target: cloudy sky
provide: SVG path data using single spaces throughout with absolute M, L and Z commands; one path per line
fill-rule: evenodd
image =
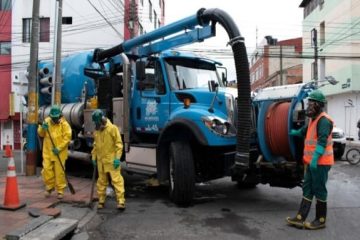
M 303 17 L 303 8 L 298 8 L 302 0 L 211 0 L 165 0 L 166 8 L 166 24 L 173 22 L 192 15 L 196 14 L 197 10 L 201 8 L 218 8 L 223 10 L 231 16 L 237 24 L 241 34 L 245 39 L 248 55 L 252 53 L 258 43 L 262 41 L 266 35 L 271 35 L 279 40 L 301 37 L 301 25 Z M 229 81 L 233 74 L 232 61 L 229 61 L 230 56 L 226 53 L 230 48 L 226 46 L 228 39 L 227 34 L 223 32 L 222 27 L 217 27 L 217 37 L 210 39 L 199 45 L 185 46 L 186 49 L 194 48 L 199 50 L 203 48 L 210 49 L 209 53 L 213 49 L 224 49 L 223 60 L 219 54 L 209 56 L 212 58 L 216 58 L 223 62 L 229 69 Z

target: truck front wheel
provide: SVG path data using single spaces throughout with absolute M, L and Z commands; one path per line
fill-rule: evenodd
M 169 186 L 170 196 L 171 200 L 175 203 L 182 206 L 189 206 L 193 200 L 195 189 L 195 172 L 194 167 L 193 156 L 191 148 L 187 142 L 179 141 L 170 143 L 170 162 L 169 167 L 170 179 L 170 188 Z

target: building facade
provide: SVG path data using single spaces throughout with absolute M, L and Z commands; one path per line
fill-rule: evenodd
M 259 45 L 252 55 L 250 62 L 250 68 L 251 90 L 254 91 L 265 87 L 299 83 L 302 83 L 302 61 L 301 57 L 302 51 L 302 38 L 297 38 L 280 41 L 278 41 L 270 36 L 266 36 L 264 40 Z
M 100 1 L 88 0 L 62 0 L 62 57 L 78 52 L 102 48 L 107 49 L 119 44 L 123 41 L 160 27 L 164 24 L 165 14 L 165 0 L 104 0 Z M 0 145 L 2 149 L 9 143 L 14 149 L 19 149 L 22 141 L 21 135 L 20 122 L 28 88 L 28 83 L 26 72 L 29 63 L 32 16 L 32 9 L 33 1 L 25 0 L 0 0 L 0 98 L 5 100 L 0 101 Z M 40 9 L 39 13 L 40 23 L 39 50 L 39 60 L 53 60 L 54 46 L 54 28 L 56 16 L 56 0 L 49 0 L 40 2 Z
M 360 34 L 358 30 L 360 21 L 360 0 L 303 0 L 299 6 L 304 8 L 303 31 L 303 54 L 304 58 L 303 71 L 304 81 L 314 81 L 316 77 L 320 85 L 325 84 L 325 77 L 330 76 L 334 77 L 339 83 L 335 85 L 326 85 L 320 89 L 326 94 L 328 100 L 327 111 L 335 121 L 335 125 L 343 129 L 347 137 L 350 139 L 358 140 L 356 123 L 360 117 L 360 60 L 359 56 L 360 48 Z

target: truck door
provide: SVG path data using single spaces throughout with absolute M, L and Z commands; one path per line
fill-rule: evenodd
M 159 133 L 166 123 L 166 122 L 169 117 L 169 95 L 166 90 L 162 68 L 157 58 L 148 63 L 145 69 L 145 78 L 142 82 L 140 88 L 137 84 L 134 94 L 132 109 L 134 129 L 137 132 L 146 133 L 150 133 L 154 134 Z

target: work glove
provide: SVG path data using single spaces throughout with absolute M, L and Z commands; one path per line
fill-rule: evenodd
M 93 167 L 96 167 L 97 165 L 97 164 L 96 160 L 92 160 Z
M 44 121 L 42 124 L 42 126 L 41 126 L 43 130 L 47 131 L 49 127 L 47 122 Z
M 54 147 L 53 147 L 52 151 L 55 155 L 59 155 L 60 151 L 58 148 Z
M 303 137 L 302 132 L 302 130 L 300 129 L 295 130 L 297 129 L 291 129 L 289 135 L 293 136 L 302 137 Z
M 315 170 L 317 169 L 318 161 L 318 159 L 322 156 L 325 151 L 325 148 L 324 147 L 320 145 L 316 145 L 316 148 L 313 155 L 312 159 L 310 163 L 310 170 L 314 171 Z
M 113 164 L 114 168 L 117 169 L 120 165 L 120 160 L 118 159 L 114 159 Z

